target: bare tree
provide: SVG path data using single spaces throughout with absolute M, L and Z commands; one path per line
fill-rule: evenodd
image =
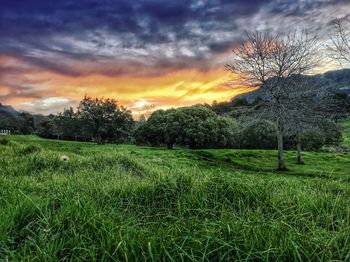
M 305 30 L 291 32 L 285 36 L 281 34 L 263 33 L 258 32 L 254 33 L 247 33 L 247 39 L 240 46 L 233 50 L 234 58 L 232 63 L 225 67 L 232 72 L 241 76 L 240 85 L 244 84 L 253 87 L 260 87 L 264 92 L 264 99 L 258 104 L 256 116 L 266 119 L 272 122 L 275 128 L 278 147 L 278 170 L 286 170 L 283 145 L 283 135 L 286 131 L 292 99 L 292 89 L 302 76 L 311 72 L 315 68 L 318 63 L 317 56 L 318 52 L 317 37 L 309 35 Z
M 155 105 L 153 104 L 148 104 L 150 105 L 145 105 L 139 113 L 140 114 L 140 118 L 142 117 L 143 119 L 147 120 L 155 110 Z
M 350 63 L 350 19 L 347 15 L 346 17 L 340 18 L 335 19 L 332 23 L 333 28 L 335 32 L 333 36 L 331 37 L 332 43 L 333 45 L 329 47 L 331 51 L 333 59 L 334 58 L 335 59 L 342 65 Z
M 340 66 L 346 67 L 350 65 L 350 15 L 341 18 L 337 18 L 333 20 L 331 24 L 333 28 L 333 33 L 330 37 L 332 44 L 328 46 L 330 53 L 330 57 L 339 62 Z M 344 117 L 344 116 L 348 115 L 346 108 L 346 101 L 344 107 L 337 105 L 338 113 L 340 118 Z M 339 99 L 334 101 L 337 103 L 342 103 Z

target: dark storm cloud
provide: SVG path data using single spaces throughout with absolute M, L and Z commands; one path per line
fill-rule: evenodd
M 215 28 L 234 28 L 233 16 L 238 17 L 256 12 L 263 3 L 268 1 L 255 0 L 237 1 L 214 0 L 202 1 L 164 1 L 160 0 L 120 1 L 107 0 L 99 1 L 90 0 L 82 1 L 73 0 L 51 1 L 32 0 L 26 1 L 2 1 L 0 26 L 2 45 L 2 51 L 15 49 L 14 43 L 19 43 L 23 45 L 21 49 L 25 52 L 27 48 L 49 49 L 52 36 L 64 36 L 69 35 L 85 37 L 87 32 L 97 32 L 103 30 L 122 37 L 124 46 L 141 47 L 150 43 L 155 44 L 168 42 L 181 39 L 189 39 L 196 36 L 189 27 L 184 27 L 186 23 L 195 23 L 209 33 Z M 136 40 L 129 38 L 123 34 L 131 34 L 135 36 Z M 168 35 L 173 34 L 173 39 Z
M 152 73 L 144 68 L 151 66 L 156 71 L 184 67 L 198 67 L 204 69 L 210 67 L 209 63 L 216 54 L 221 53 L 231 48 L 235 42 L 240 40 L 243 27 L 261 11 L 265 10 L 266 15 L 276 15 L 301 17 L 311 10 L 333 4 L 345 3 L 345 0 L 235 0 L 205 0 L 191 1 L 179 0 L 175 1 L 153 0 L 117 0 L 54 0 L 6 0 L 1 3 L 0 18 L 0 53 L 20 56 L 27 62 L 34 66 L 44 68 L 61 74 L 73 76 L 98 72 L 109 75 L 118 74 L 138 74 L 142 70 Z M 76 66 L 85 63 L 89 66 Z

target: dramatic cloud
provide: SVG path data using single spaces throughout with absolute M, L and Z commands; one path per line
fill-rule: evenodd
M 241 40 L 245 30 L 273 30 L 284 31 L 299 27 L 307 27 L 311 30 L 320 32 L 320 37 L 325 39 L 327 35 L 327 25 L 332 18 L 350 13 L 350 3 L 346 0 L 182 0 L 173 1 L 153 0 L 62 0 L 58 1 L 24 0 L 4 0 L 1 5 L 0 14 L 0 102 L 11 103 L 20 108 L 44 113 L 54 112 L 66 106 L 75 104 L 85 93 L 93 95 L 113 97 L 136 111 L 150 103 L 160 107 L 185 105 L 216 100 L 227 100 L 233 95 L 246 90 L 229 90 L 223 83 L 229 77 L 223 68 L 229 57 L 231 49 Z

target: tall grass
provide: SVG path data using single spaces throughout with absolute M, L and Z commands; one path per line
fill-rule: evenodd
M 98 147 L 83 144 L 63 143 L 61 150 L 53 141 L 51 145 L 35 141 L 23 142 L 19 140 L 1 144 L 0 205 L 0 260 L 41 261 L 84 261 L 88 260 L 119 261 L 230 261 L 234 260 L 285 261 L 350 260 L 350 188 L 348 182 L 340 179 L 332 179 L 332 173 L 325 178 L 278 174 L 266 171 L 236 170 L 228 166 L 200 159 L 187 150 L 170 151 L 122 146 L 114 146 Z M 69 155 L 69 161 L 59 161 L 62 154 Z M 219 152 L 213 150 L 211 157 Z

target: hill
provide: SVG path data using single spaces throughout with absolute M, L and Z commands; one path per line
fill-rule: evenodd
M 20 113 L 16 111 L 13 107 L 4 105 L 3 106 L 0 102 L 0 129 L 16 129 L 20 127 L 21 125 L 21 120 L 19 115 Z
M 342 94 L 350 98 L 350 69 L 341 69 L 343 70 L 330 71 L 325 73 L 312 76 L 307 76 L 307 78 L 317 84 L 318 86 L 326 88 L 335 94 Z M 249 104 L 251 104 L 259 98 L 265 99 L 265 94 L 266 90 L 262 87 L 256 90 L 240 95 L 236 96 L 233 100 L 233 102 L 239 100 L 245 100 Z
M 305 152 L 306 165 L 294 165 L 294 152 L 285 153 L 291 171 L 284 173 L 274 172 L 276 151 L 260 150 L 198 150 L 177 149 L 171 150 L 123 145 L 110 145 L 100 146 L 90 143 L 69 142 L 39 139 L 33 136 L 11 136 L 9 140 L 0 140 L 0 182 L 2 186 L 0 193 L 0 260 L 19 261 L 31 260 L 44 261 L 92 261 L 232 261 L 236 260 L 313 261 L 347 260 L 350 252 L 350 216 L 349 199 L 350 193 L 348 168 L 350 164 L 350 153 Z
M 12 131 L 12 132 L 25 134 L 30 133 L 37 129 L 41 122 L 42 122 L 47 118 L 42 115 L 37 115 L 22 111 L 18 111 L 11 106 L 7 105 L 0 104 L 0 129 L 7 129 Z M 32 129 L 29 133 L 28 129 Z

